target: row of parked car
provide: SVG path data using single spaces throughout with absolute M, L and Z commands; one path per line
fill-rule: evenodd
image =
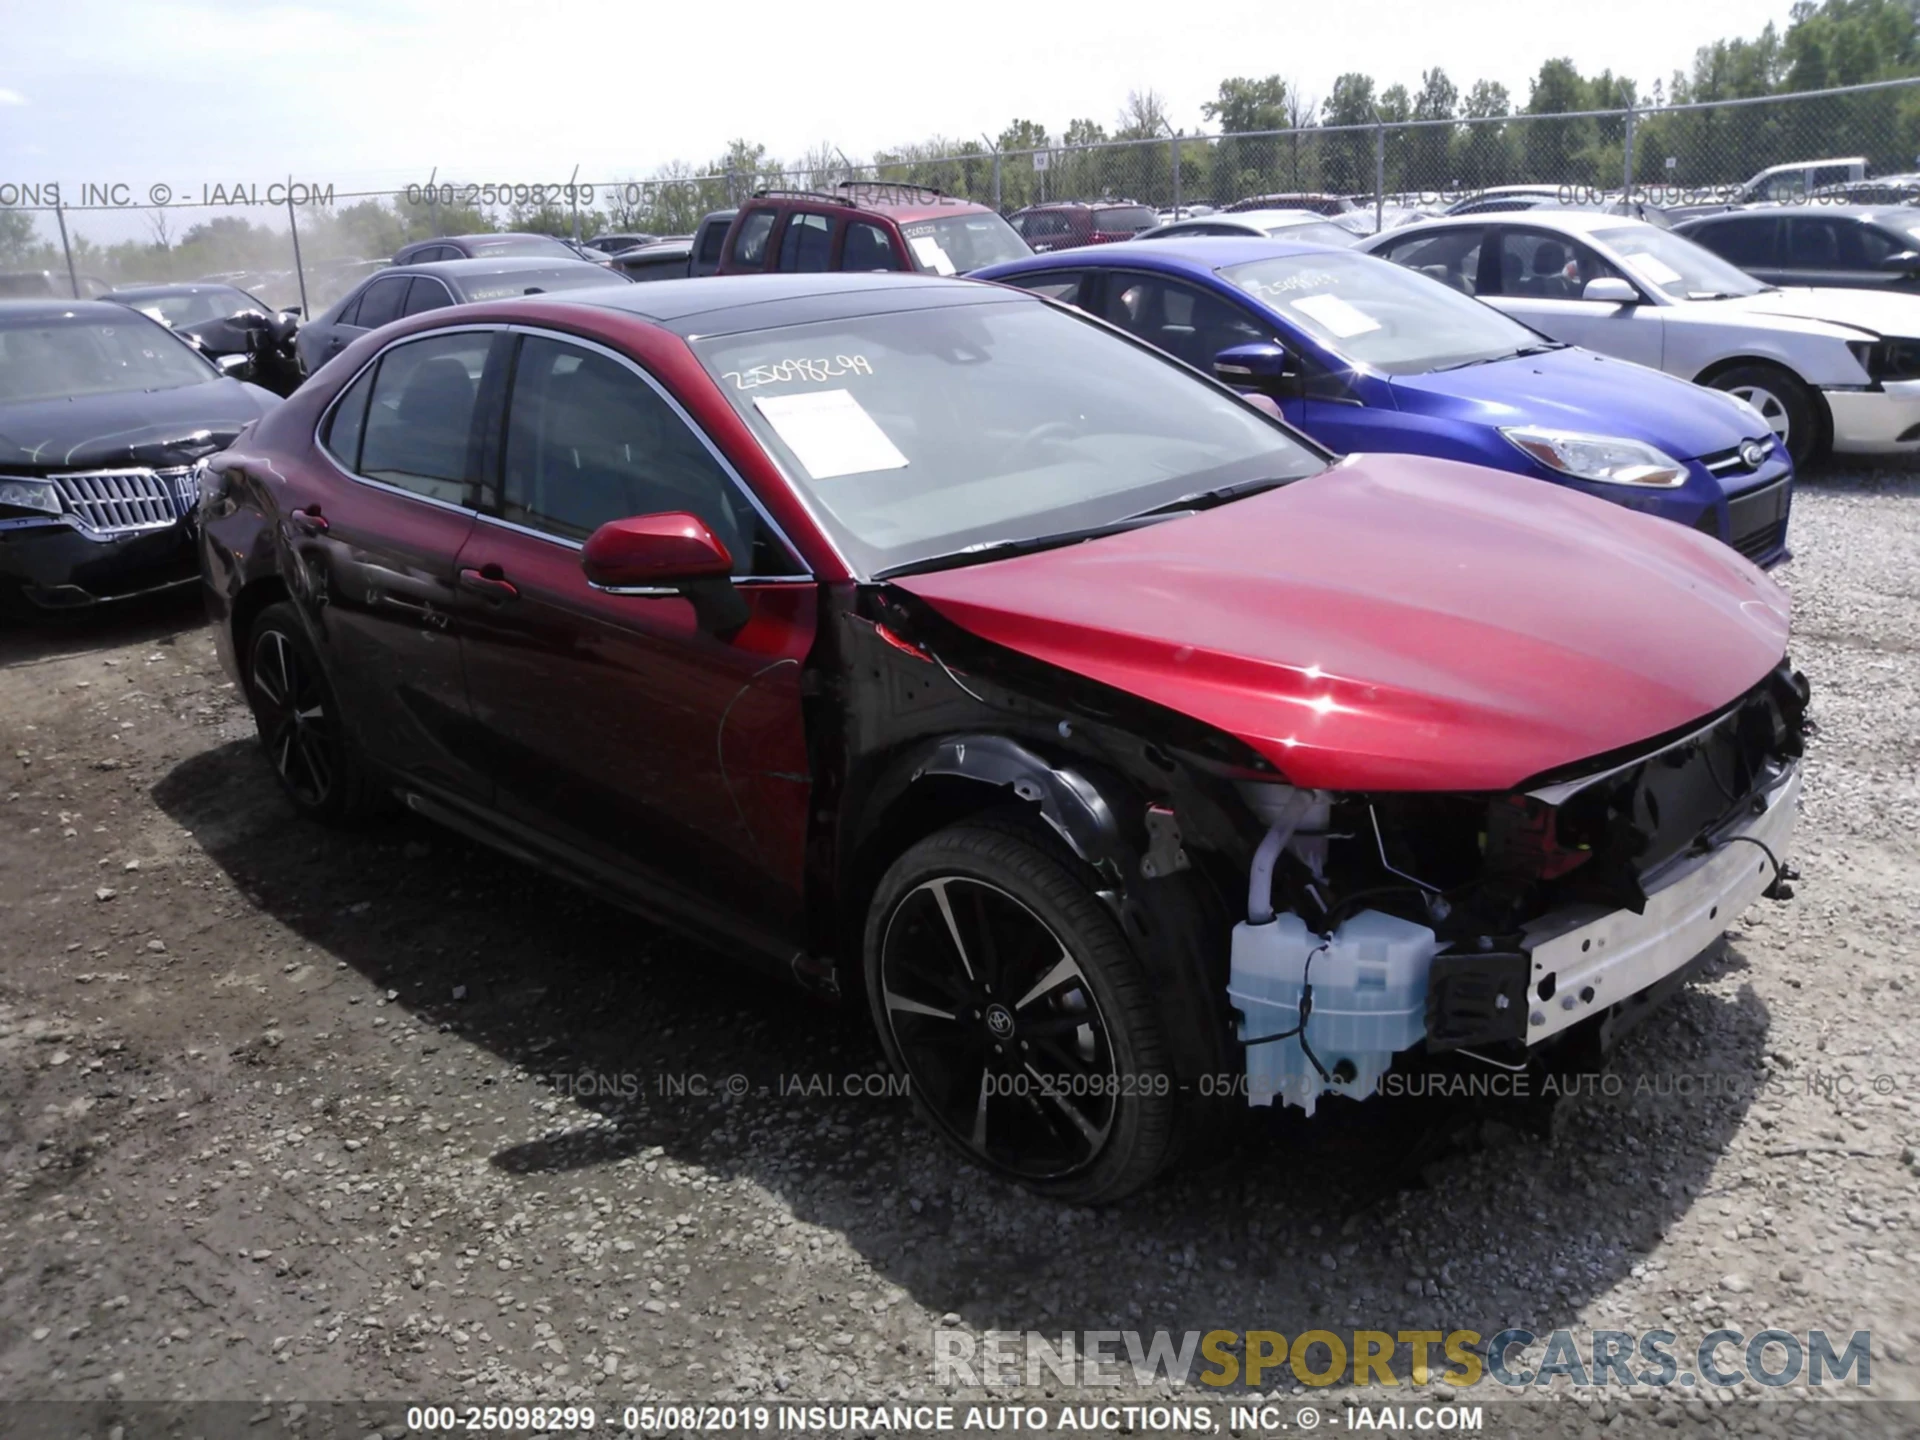
M 1485 195 L 1456 206 L 1458 213 L 1359 235 L 1335 195 L 1262 196 L 1162 223 L 1147 206 L 1053 203 L 1003 218 L 989 208 L 913 186 L 849 184 L 833 192 L 768 191 L 708 219 L 675 251 L 643 235 L 609 237 L 591 262 L 565 241 L 530 234 L 441 237 L 407 246 L 306 325 L 231 285 L 193 284 L 126 288 L 103 297 L 169 327 L 230 376 L 284 396 L 360 337 L 396 321 L 455 305 L 603 287 L 622 278 L 850 271 L 972 275 L 1047 292 L 1212 373 L 1228 349 L 1241 376 L 1246 345 L 1270 347 L 1239 389 L 1270 389 L 1289 421 L 1340 451 L 1411 450 L 1529 473 L 1700 528 L 1765 565 L 1785 557 L 1790 467 L 1825 451 L 1880 451 L 1920 447 L 1920 320 L 1863 293 L 1773 286 L 1693 243 L 1761 227 L 1792 236 L 1800 225 L 1852 226 L 1852 210 L 1769 206 L 1696 217 L 1674 231 L 1602 208 L 1561 205 L 1489 212 Z M 142 566 L 114 585 L 107 551 L 82 543 L 87 580 L 36 567 L 23 592 L 43 604 L 77 604 L 150 587 Z M 1891 260 L 1918 265 L 1920 212 L 1878 212 L 1874 225 Z M 1245 238 L 1280 277 L 1237 284 L 1211 240 Z M 22 394 L 58 396 L 91 384 L 71 366 L 37 368 Z M 1654 376 L 1655 370 L 1725 392 L 1739 404 L 1719 408 Z M 36 437 L 33 451 L 75 465 L 77 436 Z M 59 503 L 6 521 L 15 529 L 82 517 Z M 1372 255 L 1440 283 L 1415 285 Z
M 1669 230 L 1607 212 L 1474 213 L 1334 239 L 1252 219 L 1258 233 L 1190 233 L 1191 214 L 1118 241 L 1044 250 L 991 209 L 903 187 L 759 194 L 694 237 L 672 283 L 625 284 L 610 265 L 547 255 L 402 254 L 296 332 L 306 376 L 284 400 L 232 376 L 165 321 L 164 296 L 0 305 L 0 565 L 14 591 L 47 606 L 124 593 L 197 566 L 220 655 L 248 700 L 279 787 L 297 812 L 339 822 L 391 801 L 688 931 L 826 998 L 862 1007 L 929 1124 L 975 1163 L 1068 1200 L 1109 1201 L 1149 1182 L 1247 1102 L 1314 1107 L 1364 1101 L 1389 1069 L 1557 1063 L 1613 1041 L 1748 904 L 1786 879 L 1808 689 L 1786 660 L 1788 601 L 1760 567 L 1785 557 L 1795 448 L 1902 440 L 1901 346 L 1920 346 L 1920 300 L 1875 296 L 1879 329 L 1813 315 L 1825 292 L 1780 298 Z

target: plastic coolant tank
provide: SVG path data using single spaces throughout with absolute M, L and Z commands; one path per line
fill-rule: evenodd
M 1246 1047 L 1249 1103 L 1268 1106 L 1276 1097 L 1312 1115 L 1319 1095 L 1333 1092 L 1361 1099 L 1370 1094 L 1396 1054 L 1423 1038 L 1428 971 L 1439 941 L 1428 927 L 1369 909 L 1349 918 L 1327 939 L 1312 933 L 1298 916 L 1287 912 L 1264 924 L 1238 923 L 1232 934 L 1229 997 L 1243 1017 L 1238 1034 L 1243 1041 L 1290 1030 L 1298 1024 L 1303 983 L 1311 981 L 1313 997 L 1305 1038 L 1332 1079 L 1323 1081 L 1296 1037 Z

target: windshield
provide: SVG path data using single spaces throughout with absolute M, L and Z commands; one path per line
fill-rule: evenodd
M 904 223 L 899 227 L 920 271 L 945 275 L 961 274 L 1032 254 L 1032 249 L 1004 219 L 990 211 Z
M 1675 299 L 1703 299 L 1726 298 L 1756 294 L 1770 288 L 1693 241 L 1672 232 L 1649 226 L 1633 226 L 1594 232 L 1592 239 L 1609 248 L 1638 281 Z
M 125 321 L 103 321 L 71 315 L 0 323 L 0 403 L 29 401 L 118 392 L 173 389 L 212 381 L 220 373 L 184 342 L 151 320 L 129 312 Z
M 692 347 L 732 404 L 794 482 L 857 572 L 867 574 L 1001 541 L 1024 540 L 1110 523 L 1208 488 L 1317 473 L 1326 462 L 1257 410 L 1157 355 L 1063 309 L 1027 298 L 993 298 L 697 340 Z
M 1261 260 L 1224 268 L 1218 273 L 1347 361 L 1393 375 L 1419 374 L 1474 362 L 1504 358 L 1542 344 L 1541 336 L 1480 302 L 1426 276 L 1370 256 L 1328 252 Z
M 199 325 L 244 313 L 254 313 L 273 317 L 262 304 L 237 289 L 221 287 L 213 289 L 157 294 L 132 293 L 110 297 L 176 329 Z

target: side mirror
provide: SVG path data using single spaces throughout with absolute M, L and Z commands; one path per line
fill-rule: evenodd
M 210 357 L 224 375 L 242 379 L 252 366 L 252 356 L 241 353 L 225 353 Z
M 1600 277 L 1587 282 L 1581 294 L 1582 300 L 1624 305 L 1640 303 L 1641 296 L 1631 282 L 1619 277 Z
M 1913 251 L 1903 251 L 1885 257 L 1876 265 L 1880 271 L 1904 275 L 1920 272 L 1920 254 Z
M 1283 345 L 1270 342 L 1256 342 L 1229 347 L 1216 353 L 1213 367 L 1216 378 L 1232 387 L 1270 393 L 1280 391 L 1297 378 L 1298 371 L 1292 355 Z
M 701 519 L 687 512 L 667 512 L 613 520 L 595 530 L 584 545 L 581 563 L 587 580 L 597 587 L 613 591 L 668 592 L 695 581 L 730 577 L 734 562 L 728 550 Z

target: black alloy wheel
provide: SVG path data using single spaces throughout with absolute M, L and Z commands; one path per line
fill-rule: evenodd
M 366 777 L 342 728 L 332 691 L 295 608 L 282 602 L 264 609 L 253 626 L 247 653 L 247 691 L 262 744 L 284 792 L 302 812 L 320 820 L 339 821 L 357 816 L 369 807 Z
M 911 849 L 883 879 L 869 923 L 868 994 L 889 1058 L 908 1078 L 917 1108 L 970 1158 L 1044 1192 L 1079 1201 L 1114 1199 L 1150 1181 L 1170 1150 L 1174 1096 L 1166 1045 L 1137 960 L 1105 906 L 1041 838 L 998 826 L 964 826 L 941 832 Z

